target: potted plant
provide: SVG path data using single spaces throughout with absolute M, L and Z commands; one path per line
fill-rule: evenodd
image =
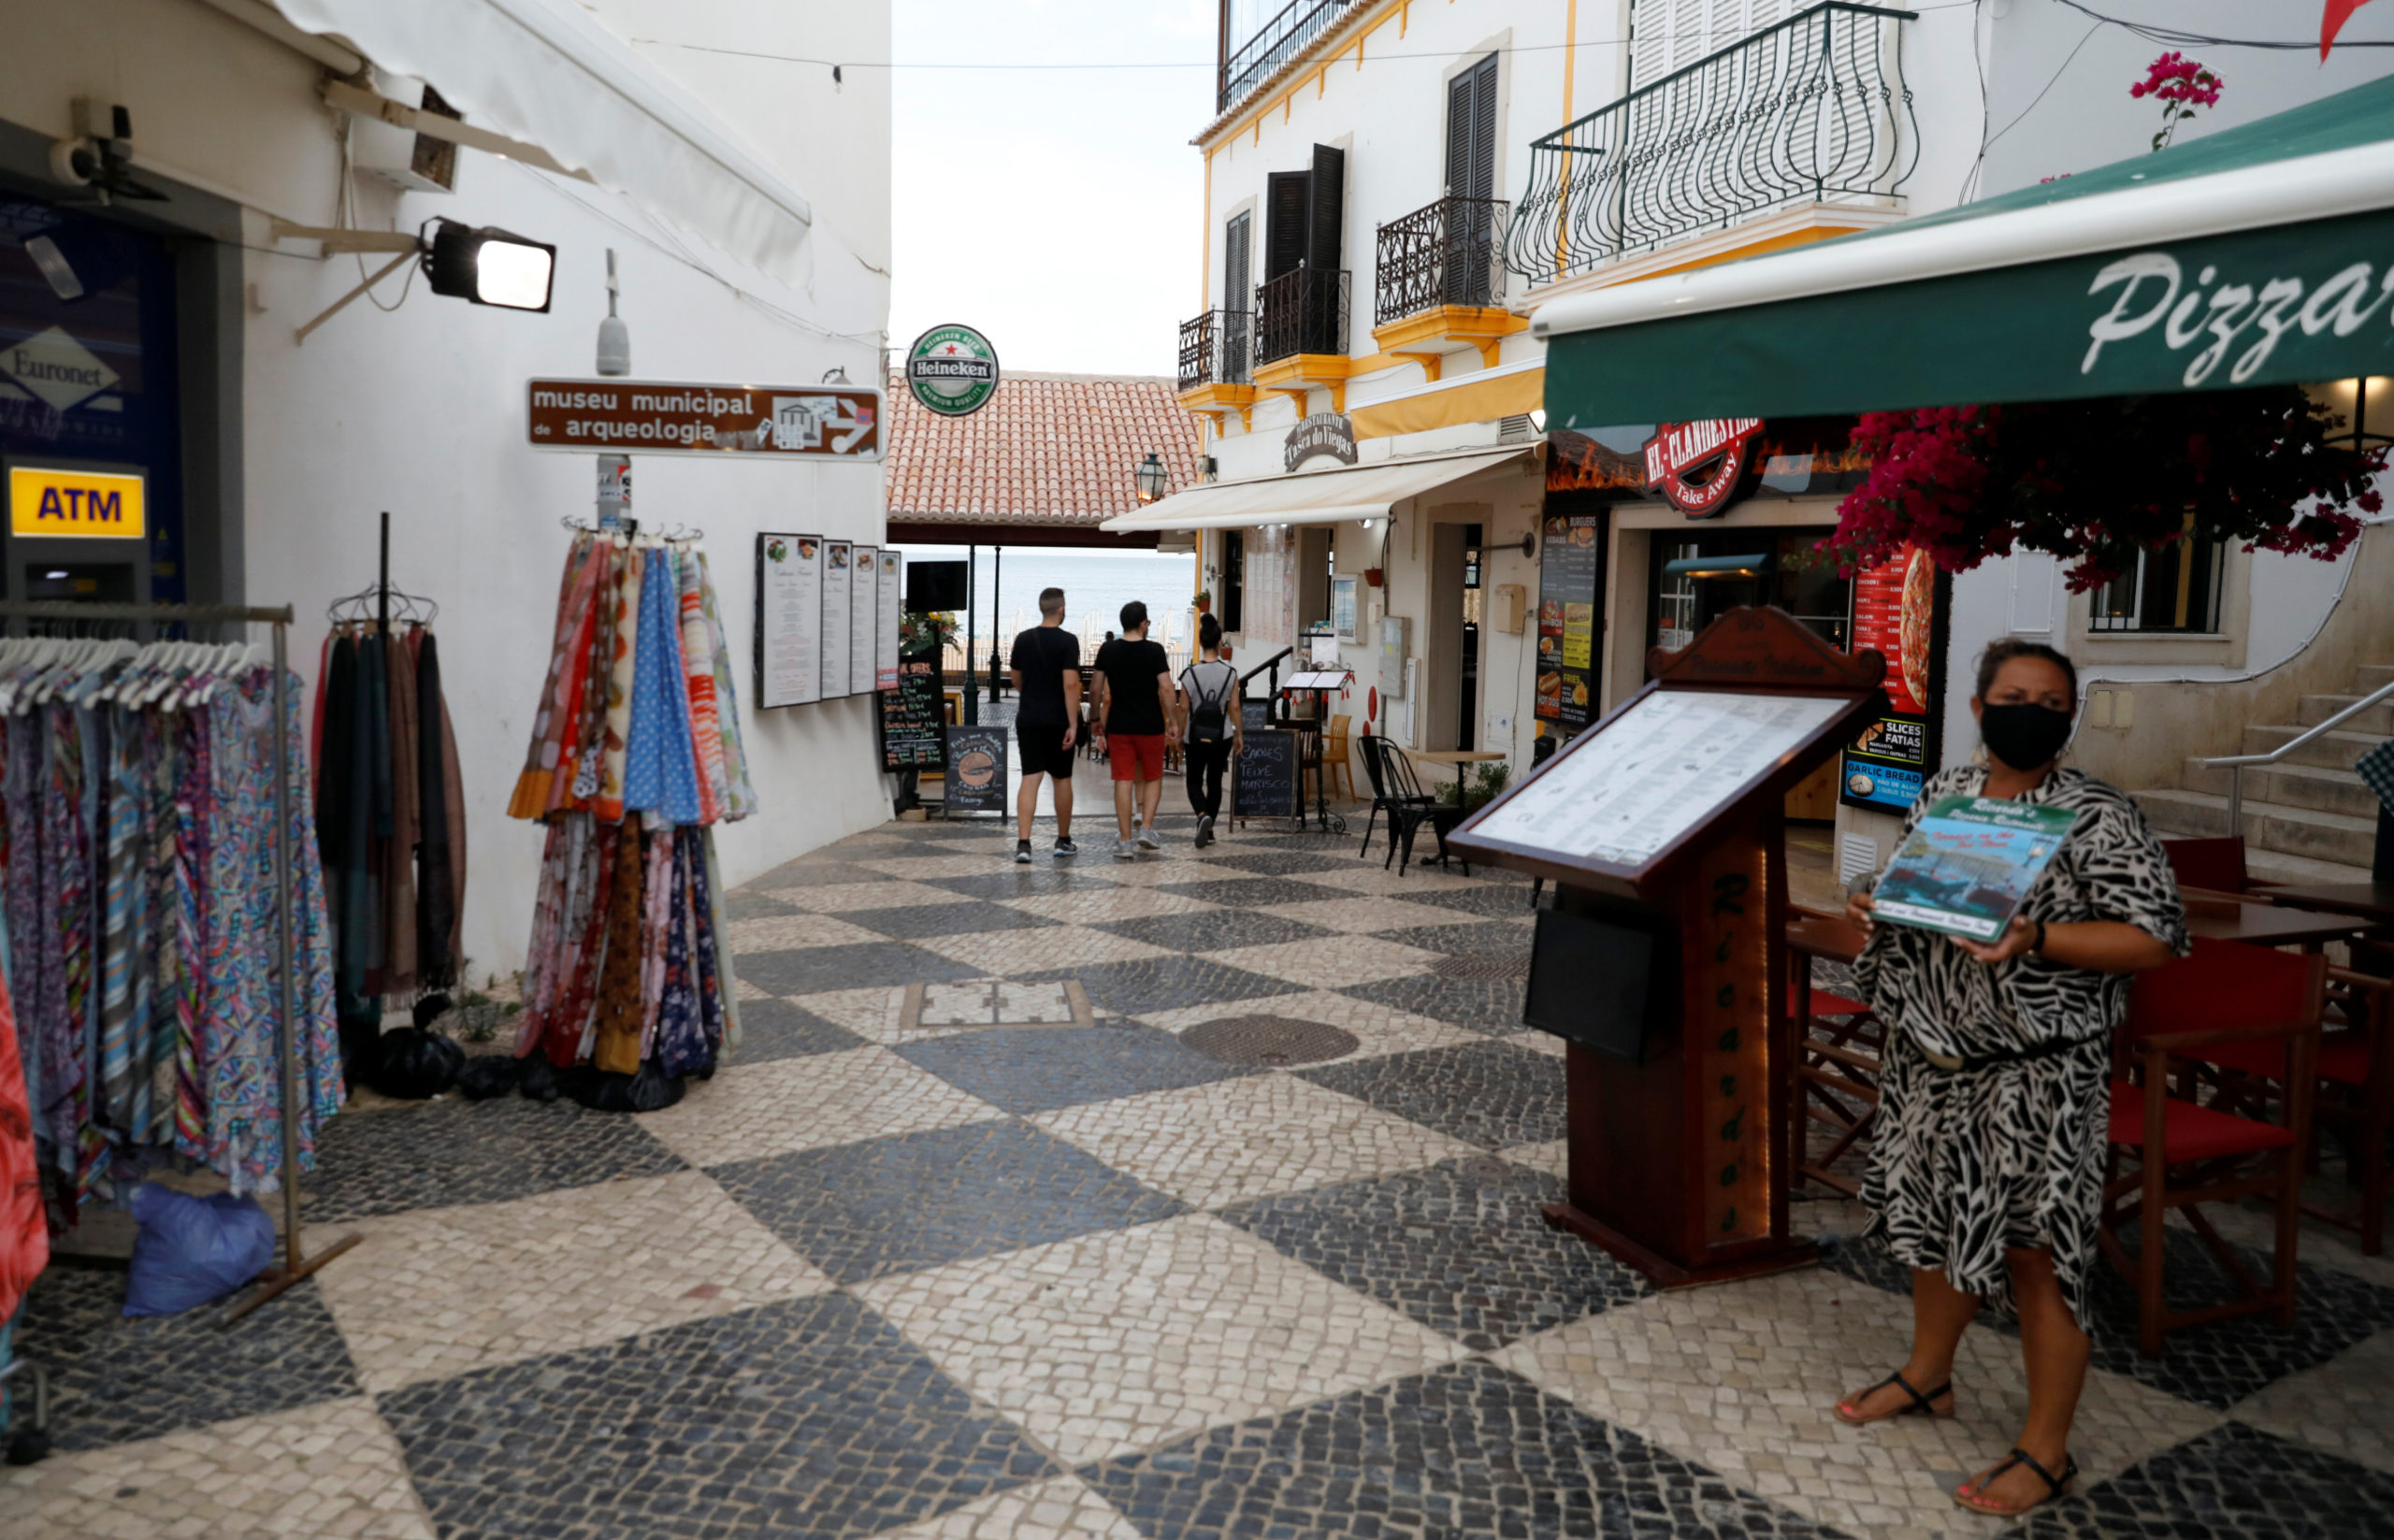
M 1212 597 L 1210 589 L 1200 588 L 1194 596 L 1194 608 L 1200 615 L 1211 612 Z
M 1383 586 L 1384 569 L 1377 567 L 1364 569 L 1363 575 L 1367 585 L 1376 589 Z

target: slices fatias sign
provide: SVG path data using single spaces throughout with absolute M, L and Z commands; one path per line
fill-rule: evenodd
M 1760 418 L 1733 418 L 1661 424 L 1643 448 L 1648 487 L 1660 491 L 1669 503 L 1694 518 L 1718 515 L 1751 483 L 1755 446 L 1764 424 Z

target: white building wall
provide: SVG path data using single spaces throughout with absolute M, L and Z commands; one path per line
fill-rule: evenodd
M 453 195 L 405 194 L 364 175 L 353 181 L 359 225 L 410 229 L 436 215 L 502 226 L 559 246 L 553 313 L 539 316 L 476 307 L 388 280 L 369 302 L 356 302 L 299 345 L 294 332 L 359 281 L 358 260 L 272 239 L 269 217 L 329 225 L 341 179 L 337 118 L 315 98 L 320 67 L 193 0 L 94 0 L 75 7 L 0 0 L 0 120 L 64 136 L 75 94 L 124 103 L 133 110 L 145 172 L 232 199 L 244 209 L 240 544 L 245 602 L 296 606 L 295 663 L 312 687 L 327 603 L 374 583 L 378 512 L 392 511 L 392 583 L 441 604 L 437 626 L 469 813 L 465 948 L 478 976 L 522 966 L 543 831 L 505 816 L 546 667 L 569 517 L 587 521 L 595 500 L 595 457 L 536 452 L 525 444 L 524 381 L 533 375 L 589 375 L 604 298 L 605 250 L 617 249 L 636 377 L 811 383 L 837 365 L 858 383 L 875 381 L 887 309 L 888 140 L 886 70 L 857 69 L 836 93 L 826 72 L 717 79 L 686 50 L 647 50 L 750 137 L 809 199 L 815 214 L 813 291 L 791 290 L 643 213 L 633 201 L 469 150 Z M 645 523 L 702 528 L 734 657 L 743 734 L 764 811 L 716 834 L 727 880 L 737 883 L 887 815 L 868 698 L 758 713 L 750 667 L 754 534 L 770 527 L 877 543 L 885 524 L 879 464 L 795 467 L 635 456 L 635 512 Z M 609 23 L 642 36 L 731 35 L 770 51 L 824 40 L 858 62 L 888 58 L 887 8 L 787 4 L 764 20 L 716 0 L 647 8 L 627 1 L 595 7 Z

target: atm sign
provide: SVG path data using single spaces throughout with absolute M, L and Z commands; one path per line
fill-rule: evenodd
M 146 532 L 145 479 L 139 475 L 12 466 L 9 471 L 9 524 L 11 534 L 18 537 L 64 537 L 82 539 L 142 539 Z

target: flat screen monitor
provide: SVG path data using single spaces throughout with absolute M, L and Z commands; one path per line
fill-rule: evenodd
M 909 560 L 905 566 L 905 608 L 912 612 L 950 612 L 967 609 L 967 563 L 961 560 L 924 561 Z

